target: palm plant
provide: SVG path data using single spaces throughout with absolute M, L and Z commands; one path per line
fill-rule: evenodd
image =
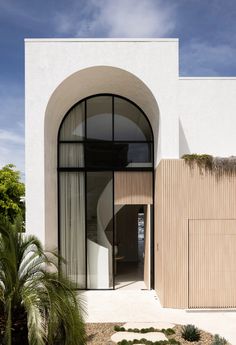
M 44 252 L 39 240 L 33 236 L 25 236 L 25 234 L 18 231 L 22 228 L 19 223 L 14 225 L 5 220 L 0 219 L 0 343 L 7 345 L 16 345 L 20 344 L 29 345 L 82 345 L 86 343 L 85 338 L 85 331 L 83 317 L 83 300 L 75 294 L 73 284 L 66 279 L 62 274 L 58 274 L 58 258 L 56 254 Z

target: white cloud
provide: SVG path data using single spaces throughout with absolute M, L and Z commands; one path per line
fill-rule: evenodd
M 10 163 L 16 165 L 17 169 L 21 171 L 22 177 L 24 174 L 24 121 L 24 102 L 23 95 L 21 90 L 21 86 L 13 83 L 5 83 L 0 85 L 0 167 Z
M 22 178 L 24 178 L 24 146 L 22 145 L 12 145 L 10 142 L 6 141 L 2 141 L 4 142 L 0 142 L 0 167 L 2 167 L 10 163 L 14 164 L 16 167 L 21 173 Z
M 9 130 L 0 129 L 0 144 L 4 143 L 4 142 L 8 143 L 17 144 L 24 144 L 24 137 L 21 135 L 16 133 L 16 132 Z
M 228 45 L 223 44 L 211 45 L 209 43 L 196 41 L 191 41 L 190 44 L 184 46 L 181 53 L 180 59 L 182 67 L 184 66 L 181 70 L 181 74 L 186 76 L 190 75 L 201 76 L 215 76 L 219 75 L 219 71 L 230 67 L 230 64 L 234 65 L 234 61 L 236 54 L 236 48 Z
M 0 167 L 2 167 L 7 164 L 11 163 L 15 165 L 17 169 L 21 172 L 22 179 L 24 179 L 24 143 L 23 145 L 24 139 L 12 131 L 4 131 L 4 135 L 2 136 L 2 132 L 1 130 L 0 139 Z
M 55 22 L 57 32 L 79 37 L 98 36 L 103 35 L 107 37 L 162 37 L 172 32 L 175 26 L 175 7 L 167 5 L 164 1 L 158 0 L 119 0 L 115 1 L 111 0 L 89 0 L 82 14 L 74 7 L 73 12 L 59 13 L 56 15 Z

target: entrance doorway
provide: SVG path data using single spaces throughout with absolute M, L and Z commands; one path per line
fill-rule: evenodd
M 114 255 L 115 265 L 114 269 L 115 277 L 115 288 L 118 289 L 122 288 L 129 289 L 149 289 L 151 284 L 150 279 L 151 275 L 150 274 L 151 266 L 150 268 L 151 258 L 150 236 L 151 228 L 150 229 L 151 222 L 149 218 L 151 215 L 149 211 L 150 207 L 146 205 L 124 205 L 123 207 L 117 206 L 119 209 L 115 216 L 115 236 L 114 249 L 115 257 Z
M 151 289 L 152 266 L 151 262 L 152 252 L 152 233 L 153 235 L 152 220 L 153 188 L 152 173 L 144 171 L 140 172 L 115 172 L 114 177 L 114 211 L 115 219 L 114 223 L 115 227 L 114 238 L 114 258 L 115 288 L 126 288 Z

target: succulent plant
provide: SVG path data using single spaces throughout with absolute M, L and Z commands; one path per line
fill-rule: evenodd
M 185 326 L 183 326 L 181 334 L 183 339 L 184 339 L 191 342 L 195 341 L 199 341 L 201 337 L 199 329 L 193 325 L 189 324 Z

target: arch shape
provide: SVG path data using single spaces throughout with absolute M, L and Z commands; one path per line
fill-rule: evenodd
M 58 130 L 58 181 L 59 201 L 58 205 L 59 225 L 58 230 L 59 238 L 58 245 L 60 253 L 66 260 L 66 265 L 62 264 L 66 275 L 73 279 L 79 288 L 86 289 L 115 289 L 115 274 L 116 260 L 114 256 L 115 220 L 118 210 L 115 206 L 115 200 L 118 201 L 115 191 L 122 191 L 126 193 L 128 198 L 136 198 L 135 203 L 144 203 L 144 195 L 148 194 L 145 202 L 153 203 L 153 192 L 147 187 L 153 178 L 153 133 L 149 120 L 143 111 L 133 102 L 124 97 L 112 94 L 100 94 L 90 96 L 74 104 L 65 115 Z M 135 190 L 127 191 L 127 187 L 116 189 L 115 187 L 120 171 L 126 179 L 132 171 L 136 173 L 132 175 L 132 180 L 136 180 Z M 138 185 L 145 186 L 143 191 L 138 192 Z M 144 182 L 143 174 L 146 170 L 148 174 Z M 125 205 L 120 204 L 119 209 Z M 128 204 L 133 202 L 126 200 Z
M 149 137 L 150 138 L 143 138 L 144 141 L 154 141 L 154 136 L 152 127 L 150 121 L 148 117 L 145 113 L 136 103 L 125 97 L 120 95 L 109 93 L 99 93 L 101 94 L 93 95 L 89 96 L 81 100 L 80 100 L 73 105 L 71 107 L 64 116 L 59 127 L 58 134 L 58 140 L 60 140 L 60 133 L 67 118 L 71 116 L 72 111 L 79 106 L 85 102 L 96 97 L 111 97 L 112 99 L 111 109 L 110 112 L 113 116 L 112 112 L 116 112 L 114 98 L 115 100 L 117 99 L 121 101 L 121 102 L 124 101 L 134 108 L 144 117 L 146 124 L 146 130 L 150 132 Z M 127 123 L 131 121 L 135 124 L 135 120 L 133 114 L 129 114 L 132 115 L 127 119 Z M 122 114 L 122 110 L 120 109 L 119 115 L 118 113 L 114 115 L 116 116 L 120 116 L 127 117 L 127 113 Z M 125 140 L 129 140 L 131 135 L 133 134 L 129 133 L 125 136 L 129 135 L 129 138 L 125 138 Z M 82 141 L 81 136 L 80 137 L 78 141 Z M 136 124 L 138 129 L 140 125 Z M 116 123 L 114 123 L 114 127 L 116 127 Z M 122 128 L 118 129 L 116 130 L 122 130 L 120 129 Z M 113 122 L 115 122 L 114 120 L 113 118 Z M 144 122 L 143 125 L 145 125 Z M 81 128 L 80 131 L 82 130 Z
M 158 135 L 159 125 L 159 110 L 157 102 L 149 86 L 137 76 L 123 69 L 110 66 L 93 66 L 75 72 L 63 80 L 54 91 L 49 99 L 45 113 L 44 126 L 44 141 L 45 163 L 44 167 L 45 175 L 45 239 L 49 247 L 55 247 L 58 242 L 57 227 L 58 229 L 57 206 L 58 195 L 57 182 L 57 135 L 60 124 L 64 116 L 74 103 L 94 94 L 107 93 L 116 94 L 127 98 L 132 101 L 144 111 L 148 118 L 151 125 L 154 136 L 154 142 L 155 162 L 159 151 L 158 145 L 159 139 Z

